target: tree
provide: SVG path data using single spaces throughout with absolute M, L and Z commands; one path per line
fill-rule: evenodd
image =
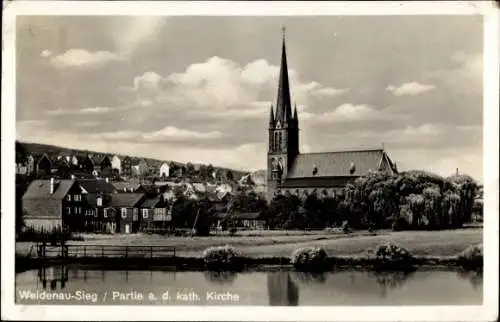
M 23 164 L 26 162 L 27 156 L 26 150 L 20 142 L 16 141 L 15 144 L 15 160 L 16 164 Z
M 188 162 L 185 167 L 186 173 L 184 173 L 188 176 L 192 176 L 196 173 L 194 165 L 190 162 Z
M 231 170 L 227 170 L 226 175 L 226 179 L 229 181 L 234 181 L 234 175 L 232 171 Z

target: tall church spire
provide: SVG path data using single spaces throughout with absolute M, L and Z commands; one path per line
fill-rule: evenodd
M 292 114 L 290 98 L 290 93 L 288 71 L 286 52 L 285 39 L 285 29 L 283 26 L 282 31 L 282 50 L 280 72 L 278 88 L 276 108 L 276 120 L 283 124 L 288 121 L 292 119 Z
M 274 109 L 272 104 L 271 103 L 270 114 L 269 121 L 269 125 L 270 127 L 274 127 L 275 126 L 275 122 Z

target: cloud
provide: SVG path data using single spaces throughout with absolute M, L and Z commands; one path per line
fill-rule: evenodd
M 212 140 L 222 138 L 225 136 L 222 132 L 218 131 L 201 132 L 178 128 L 173 126 L 168 126 L 160 130 L 151 132 L 129 131 L 121 131 L 98 133 L 93 134 L 90 136 L 94 139 L 121 141 L 143 143 L 159 142 L 178 141 L 201 140 Z
M 92 68 L 96 68 L 101 67 L 109 62 L 124 61 L 123 57 L 111 52 L 107 51 L 99 51 L 91 52 L 84 49 L 70 49 L 62 54 L 61 54 L 54 57 L 50 59 L 51 64 L 57 68 L 74 68 L 79 69 Z
M 357 105 L 349 103 L 344 103 L 331 112 L 319 113 L 314 113 L 306 111 L 299 112 L 299 119 L 304 120 L 309 123 L 313 124 L 322 123 L 335 123 L 344 122 L 367 121 L 378 120 L 391 117 L 394 118 L 401 118 L 402 115 L 394 113 L 390 113 L 384 110 L 376 110 L 373 106 L 366 104 L 359 104 Z
M 457 91 L 462 94 L 474 92 L 477 96 L 482 94 L 483 72 L 484 67 L 483 62 L 483 54 L 469 54 L 459 51 L 451 54 L 450 61 L 455 65 L 448 69 L 443 69 L 433 70 L 424 74 L 432 79 L 437 79 L 443 82 L 449 87 Z
M 190 110 L 195 113 L 204 110 L 214 111 L 213 116 L 236 115 L 253 117 L 260 115 L 267 115 L 271 104 L 276 98 L 276 88 L 278 83 L 279 67 L 270 64 L 264 59 L 256 60 L 245 65 L 241 65 L 232 60 L 214 56 L 203 62 L 189 65 L 183 72 L 171 74 L 164 77 L 153 71 L 149 71 L 134 78 L 132 87 L 123 88 L 126 92 L 135 93 L 143 99 L 157 102 L 165 106 L 174 107 L 189 106 Z M 315 81 L 305 82 L 298 77 L 297 72 L 293 70 L 289 70 L 290 85 L 292 92 L 292 100 L 305 103 L 313 97 L 331 97 L 345 93 L 349 89 L 336 89 L 325 86 Z M 268 111 L 264 114 L 264 107 Z M 246 110 L 250 108 L 255 108 L 255 110 Z
M 92 115 L 101 114 L 107 113 L 117 108 L 103 107 L 89 107 L 85 108 L 76 110 L 65 110 L 61 109 L 51 110 L 47 111 L 48 114 L 57 115 L 69 115 L 88 114 Z
M 40 53 L 40 56 L 43 58 L 47 58 L 51 56 L 52 54 L 52 52 L 50 50 L 46 49 L 44 50 Z
M 154 72 L 149 71 L 139 76 L 136 76 L 133 81 L 134 86 L 133 90 L 138 91 L 142 89 L 146 89 L 159 90 L 160 83 L 164 80 L 161 76 Z
M 436 88 L 434 85 L 428 85 L 422 84 L 415 82 L 409 82 L 411 83 L 407 83 L 400 85 L 402 86 L 397 87 L 393 85 L 388 85 L 387 90 L 391 92 L 395 95 L 397 96 L 412 95 L 416 95 L 433 90 Z
M 345 93 L 349 91 L 349 89 L 337 89 L 325 87 L 326 88 L 322 88 L 314 90 L 312 94 L 318 96 L 326 96 L 331 97 L 339 95 Z

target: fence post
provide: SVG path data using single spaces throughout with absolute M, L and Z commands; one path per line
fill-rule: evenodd
M 150 246 L 150 259 L 152 259 L 153 255 L 153 246 Z
M 84 245 L 84 257 L 86 257 L 86 247 L 88 246 Z
M 126 246 L 125 249 L 125 258 L 129 257 L 128 256 L 128 246 Z
M 102 245 L 101 248 L 101 257 L 104 257 L 104 245 Z

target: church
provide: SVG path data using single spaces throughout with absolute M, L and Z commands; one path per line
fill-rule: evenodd
M 310 193 L 315 192 L 319 195 L 333 195 L 348 183 L 373 171 L 386 171 L 390 173 L 397 173 L 396 164 L 393 163 L 384 149 L 357 150 L 314 153 L 299 153 L 299 119 L 296 106 L 292 112 L 284 31 L 283 33 L 281 60 L 278 89 L 275 108 L 271 105 L 268 130 L 269 134 L 267 161 L 267 200 L 269 201 L 278 194 L 290 193 L 303 197 Z

